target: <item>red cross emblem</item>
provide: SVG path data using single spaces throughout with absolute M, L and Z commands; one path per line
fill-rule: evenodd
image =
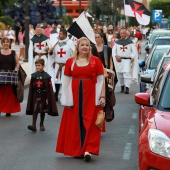
M 40 49 L 39 50 L 43 49 L 40 47 L 44 47 L 44 44 L 41 44 L 41 42 L 36 46 Z
M 60 55 L 60 58 L 62 58 L 64 53 L 65 55 L 66 53 L 66 51 L 63 51 L 63 48 L 60 48 L 60 51 L 56 53 Z
M 127 48 L 126 46 L 125 46 L 121 47 L 120 46 L 120 51 L 121 49 L 124 53 Z
M 37 85 L 37 87 L 41 87 L 42 83 L 39 79 L 36 83 Z

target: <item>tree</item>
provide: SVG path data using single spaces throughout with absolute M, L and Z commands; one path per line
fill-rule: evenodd
M 163 13 L 165 18 L 169 16 L 170 16 L 169 10 L 170 8 L 170 1 L 168 0 L 151 0 L 150 4 L 149 5 L 150 11 L 158 9 L 157 10 L 161 9 L 159 10 L 162 10 L 162 15 Z
M 14 25 L 14 22 L 12 18 L 8 16 L 1 16 L 0 18 L 0 22 L 5 24 L 7 27 L 7 25 L 12 26 Z
M 1 0 L 0 3 L 0 16 L 3 16 L 4 12 L 4 11 L 8 5 L 9 7 L 13 4 L 13 0 Z

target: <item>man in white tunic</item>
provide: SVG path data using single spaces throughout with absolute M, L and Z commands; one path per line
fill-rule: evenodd
M 59 32 L 59 37 L 58 35 L 59 40 L 57 44 L 55 46 L 53 51 L 54 59 L 53 67 L 54 69 L 53 75 L 54 79 L 53 81 L 55 81 L 56 93 L 55 92 L 56 101 L 58 101 L 59 91 L 61 91 L 62 78 L 64 73 L 65 64 L 68 58 L 72 57 L 75 47 L 75 43 L 71 40 L 69 39 L 67 35 L 67 31 L 65 29 L 61 29 Z
M 125 94 L 129 94 L 129 90 L 132 80 L 136 82 L 138 81 L 138 57 L 137 57 L 135 44 L 128 38 L 126 38 L 126 29 L 121 29 L 120 33 L 121 39 L 120 38 L 117 42 L 116 40 L 114 47 L 112 51 L 113 61 L 114 59 L 115 68 L 117 73 L 118 81 L 121 87 L 121 92 L 125 92 Z
M 42 30 L 40 26 L 37 26 L 35 30 L 35 34 L 36 33 L 30 41 L 29 48 L 29 65 L 30 73 L 31 75 L 34 71 L 35 73 L 35 64 L 34 64 L 37 59 L 40 58 L 44 59 L 45 61 L 45 67 L 44 69 L 47 73 L 47 69 L 48 53 L 48 49 L 51 48 L 50 42 L 48 37 L 43 34 L 42 35 Z

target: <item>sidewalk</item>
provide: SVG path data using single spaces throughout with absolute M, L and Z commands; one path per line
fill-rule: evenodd
M 25 88 L 29 86 L 30 81 L 29 68 L 29 63 L 27 62 L 20 61 L 21 66 L 22 66 L 25 71 L 27 75 L 27 77 L 25 81 Z M 20 47 L 19 45 L 18 45 L 12 44 L 12 45 L 11 49 L 16 51 L 16 52 L 19 57 Z

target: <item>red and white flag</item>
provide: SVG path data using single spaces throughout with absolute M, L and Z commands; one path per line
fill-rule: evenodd
M 139 24 L 144 25 L 148 25 L 150 22 L 150 11 L 141 3 L 131 0 L 124 0 L 124 8 L 125 14 L 126 16 L 135 17 Z

